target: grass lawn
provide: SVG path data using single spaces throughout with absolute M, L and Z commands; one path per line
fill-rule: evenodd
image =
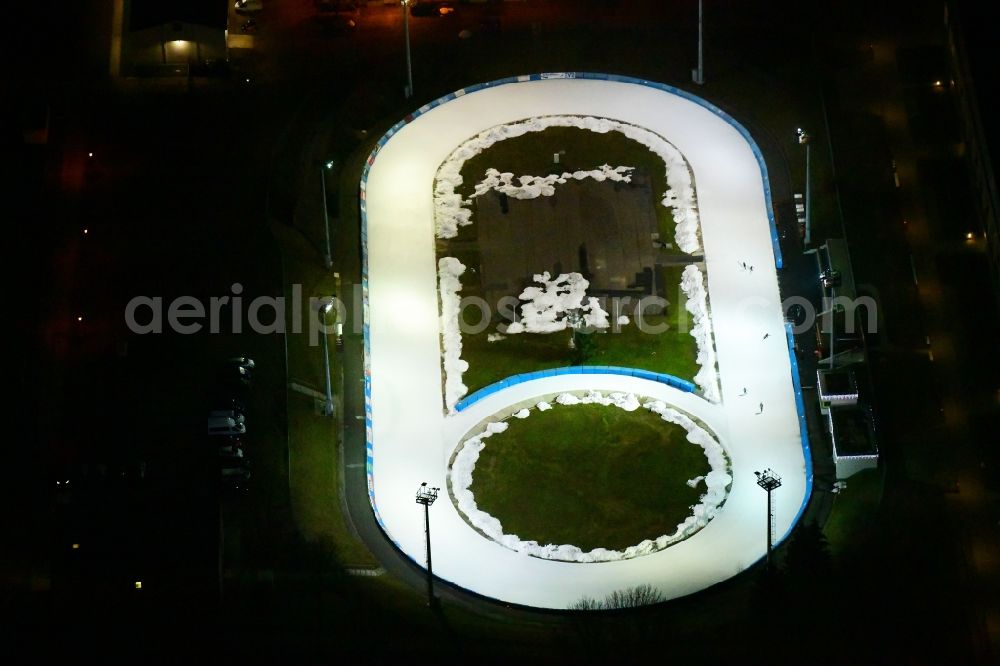
M 316 398 L 288 388 L 288 440 L 289 490 L 292 513 L 299 532 L 306 541 L 322 543 L 344 566 L 375 566 L 377 562 L 366 548 L 349 529 L 340 501 L 340 419 L 327 417 L 316 410 Z M 290 284 L 302 284 L 303 301 L 301 333 L 293 333 L 290 320 L 286 337 L 289 381 L 322 393 L 324 388 L 322 347 L 310 344 L 307 298 L 311 296 L 329 295 L 335 291 L 335 281 L 332 273 L 324 270 L 312 257 L 314 251 L 302 238 L 284 229 L 279 229 L 285 260 L 286 297 L 291 299 Z M 332 334 L 329 339 L 331 373 L 336 377 L 338 357 L 334 352 L 335 340 Z M 332 312 L 327 318 L 332 324 L 334 316 Z M 293 316 L 289 307 L 287 317 Z
M 350 532 L 339 498 L 339 462 L 337 433 L 339 426 L 337 420 L 315 413 L 312 397 L 292 393 L 289 398 L 289 458 L 291 506 L 296 525 L 306 541 L 319 542 L 331 550 L 338 562 L 347 567 L 376 567 L 377 563 L 366 547 Z
M 596 347 L 594 355 L 583 365 L 607 365 L 629 367 L 670 374 L 692 380 L 698 368 L 696 361 L 696 342 L 689 332 L 693 324 L 684 308 L 685 298 L 679 287 L 681 266 L 669 266 L 661 269 L 670 305 L 665 316 L 645 317 L 645 323 L 651 327 L 658 327 L 665 323 L 669 328 L 661 333 L 649 333 L 640 331 L 634 320 L 617 332 L 595 333 Z M 462 356 L 470 365 L 462 379 L 471 392 L 514 374 L 573 365 L 573 353 L 569 347 L 570 331 L 548 334 L 518 334 L 493 343 L 487 341 L 488 334 L 495 331 L 495 325 L 479 333 L 462 335 L 463 349 Z M 477 293 L 476 273 L 463 275 L 463 296 Z M 469 318 L 478 316 L 478 312 L 472 310 Z
M 528 419 L 510 419 L 508 431 L 489 438 L 476 466 L 471 489 L 480 508 L 500 520 L 505 532 L 544 544 L 573 544 L 586 551 L 600 547 L 619 550 L 673 532 L 686 517 L 704 489 L 687 487 L 686 481 L 711 471 L 701 448 L 688 442 L 684 428 L 667 422 L 645 409 L 629 412 L 613 406 L 591 405 L 556 406 L 545 412 L 534 410 Z
M 534 132 L 501 141 L 465 162 L 461 171 L 464 183 L 455 190 L 465 198 L 472 196 L 475 184 L 483 180 L 488 169 L 494 168 L 501 172 L 511 172 L 516 177 L 524 175 L 543 176 L 549 174 L 595 169 L 603 165 L 634 167 L 650 176 L 654 198 L 653 206 L 657 217 L 660 239 L 673 245 L 675 225 L 670 208 L 660 205 L 660 200 L 668 189 L 664 161 L 643 145 L 616 131 L 603 134 L 572 127 L 552 127 L 538 132 Z M 472 226 L 460 227 L 458 241 L 475 239 L 476 221 L 474 217 Z M 565 151 L 557 165 L 552 162 L 553 153 Z
M 878 469 L 861 471 L 847 479 L 847 488 L 837 495 L 830 515 L 823 529 L 832 552 L 836 555 L 844 552 L 854 545 L 864 543 L 866 534 L 873 524 L 873 518 L 881 501 L 882 493 L 882 474 Z

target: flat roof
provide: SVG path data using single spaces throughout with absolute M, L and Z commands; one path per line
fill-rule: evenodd
M 222 29 L 227 28 L 228 14 L 228 0 L 131 0 L 129 12 L 129 30 L 134 31 L 174 22 L 197 24 Z
M 856 382 L 853 371 L 849 369 L 828 370 L 819 369 L 819 378 L 823 395 L 846 395 L 850 394 L 855 395 L 858 391 Z
M 835 453 L 839 456 L 873 455 L 878 453 L 872 421 L 867 408 L 861 405 L 854 405 L 840 406 L 834 405 L 830 407 L 829 419 L 833 436 Z

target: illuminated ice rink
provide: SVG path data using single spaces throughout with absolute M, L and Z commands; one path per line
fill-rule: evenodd
M 734 576 L 765 555 L 766 500 L 753 472 L 771 467 L 784 481 L 775 495 L 775 536 L 780 539 L 792 526 L 806 497 L 808 486 L 762 174 L 751 146 L 731 124 L 709 109 L 679 95 L 639 84 L 585 79 L 547 79 L 499 85 L 463 95 L 423 113 L 389 139 L 371 165 L 366 184 L 372 480 L 375 503 L 389 537 L 414 561 L 425 562 L 422 511 L 413 496 L 422 481 L 443 489 L 431 512 L 435 575 L 481 595 L 533 607 L 566 608 L 584 596 L 599 598 L 621 588 L 650 583 L 668 599 L 689 594 Z M 523 383 L 493 394 L 454 416 L 444 415 L 434 229 L 433 187 L 436 170 L 456 146 L 486 128 L 541 115 L 589 115 L 614 119 L 647 128 L 671 141 L 686 157 L 694 174 L 723 399 L 721 405 L 649 380 L 613 375 L 562 375 Z M 731 457 L 733 482 L 729 497 L 716 518 L 691 538 L 650 555 L 614 562 L 583 564 L 538 559 L 512 551 L 480 535 L 466 523 L 445 492 L 448 459 L 468 431 L 493 413 L 509 416 L 509 406 L 537 396 L 578 389 L 626 391 L 666 401 L 698 417 L 713 430 Z M 741 261 L 755 266 L 752 273 L 742 270 Z

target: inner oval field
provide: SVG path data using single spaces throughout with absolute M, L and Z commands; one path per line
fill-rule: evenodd
M 543 544 L 570 544 L 587 551 L 597 548 L 623 550 L 644 540 L 675 533 L 678 524 L 688 517 L 703 490 L 687 486 L 687 481 L 711 471 L 701 448 L 687 441 L 687 431 L 644 409 L 629 412 L 613 406 L 593 405 L 558 406 L 548 411 L 533 410 L 527 419 L 509 419 L 507 430 L 486 440 L 475 469 L 471 488 L 479 508 L 501 521 L 505 533 Z

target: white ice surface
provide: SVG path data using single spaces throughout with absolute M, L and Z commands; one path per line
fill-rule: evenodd
M 478 593 L 518 604 L 563 609 L 585 595 L 600 598 L 617 589 L 649 583 L 668 598 L 689 594 L 735 575 L 764 555 L 765 495 L 756 485 L 753 472 L 771 466 L 785 481 L 775 495 L 776 535 L 783 535 L 791 526 L 806 493 L 806 479 L 761 174 L 749 145 L 732 126 L 705 108 L 676 95 L 635 84 L 577 79 L 551 79 L 486 88 L 432 109 L 398 132 L 379 153 L 367 180 L 372 430 L 375 498 L 388 533 L 412 559 L 424 562 L 423 525 L 413 494 L 422 481 L 445 488 L 448 457 L 470 429 L 494 414 L 509 415 L 515 403 L 534 404 L 543 396 L 579 389 L 630 392 L 663 400 L 701 419 L 714 431 L 730 455 L 734 479 L 728 499 L 716 518 L 690 539 L 653 554 L 619 562 L 580 564 L 544 560 L 517 553 L 479 535 L 465 522 L 446 495 L 432 507 L 435 574 Z M 663 385 L 631 377 L 607 375 L 562 375 L 517 385 L 491 395 L 458 414 L 446 417 L 443 405 L 434 231 L 433 183 L 436 170 L 456 146 L 486 128 L 544 114 L 578 114 L 613 118 L 649 129 L 671 141 L 687 159 L 695 176 L 722 393 L 720 405 Z M 756 265 L 753 274 L 740 271 L 741 260 Z M 755 415 L 759 402 L 765 402 L 764 414 Z

